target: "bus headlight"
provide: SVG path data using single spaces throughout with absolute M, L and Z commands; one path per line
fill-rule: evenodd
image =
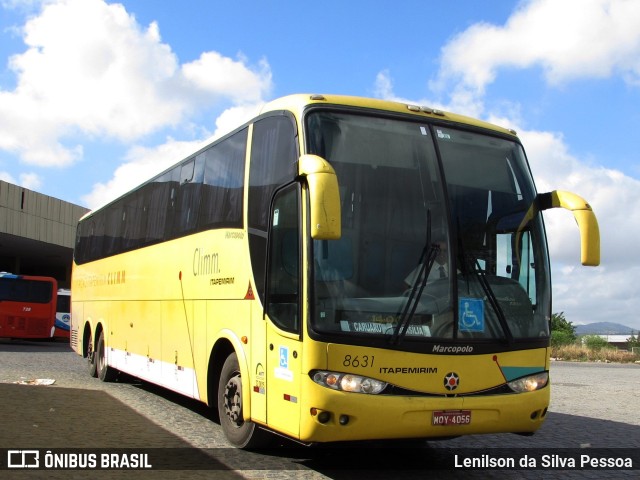
M 508 386 L 514 391 L 519 393 L 526 392 L 531 392 L 543 388 L 547 385 L 549 377 L 548 372 L 542 372 L 524 377 L 508 382 Z
M 386 388 L 387 383 L 367 377 L 351 374 L 327 371 L 315 371 L 311 376 L 314 382 L 325 387 L 340 391 L 360 393 L 371 394 L 379 394 Z

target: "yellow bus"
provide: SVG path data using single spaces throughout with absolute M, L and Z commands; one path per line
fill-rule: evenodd
M 248 448 L 264 445 L 272 431 L 306 444 L 371 439 L 428 438 L 499 432 L 533 433 L 541 426 L 549 406 L 550 268 L 541 211 L 558 206 L 572 211 L 580 229 L 582 264 L 599 264 L 599 229 L 591 207 L 579 196 L 561 191 L 537 195 L 523 148 L 514 131 L 427 107 L 362 98 L 327 95 L 293 95 L 269 102 L 257 117 L 123 196 L 80 219 L 74 256 L 71 347 L 88 360 L 89 373 L 107 382 L 122 371 L 201 401 L 218 410 L 223 429 L 231 445 Z

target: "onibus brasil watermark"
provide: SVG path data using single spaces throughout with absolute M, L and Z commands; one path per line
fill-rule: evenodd
M 150 461 L 149 454 L 132 451 L 102 452 L 55 452 L 50 450 L 30 449 L 9 449 L 7 453 L 7 461 L 6 468 L 11 469 L 129 469 L 152 469 L 153 466 Z

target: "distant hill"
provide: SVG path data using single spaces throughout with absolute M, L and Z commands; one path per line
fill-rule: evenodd
M 638 334 L 637 330 L 631 328 L 621 324 L 609 322 L 597 322 L 595 323 L 580 325 L 576 325 L 575 333 L 578 335 L 598 334 L 603 335 L 625 335 Z

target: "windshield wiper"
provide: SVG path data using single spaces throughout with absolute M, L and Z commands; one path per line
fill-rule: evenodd
M 412 319 L 418 306 L 432 268 L 440 249 L 439 245 L 435 244 L 431 244 L 431 222 L 430 213 L 428 210 L 427 215 L 427 239 L 420 258 L 418 266 L 419 270 L 412 284 L 409 295 L 399 319 L 398 323 L 390 340 L 390 344 L 399 344 L 401 339 L 405 336 Z
M 434 263 L 440 249 L 439 245 L 431 245 L 427 244 L 423 250 L 419 267 L 419 272 L 415 279 L 411 288 L 410 293 L 403 310 L 390 342 L 393 344 L 399 344 L 401 339 L 405 336 L 419 303 Z
M 502 327 L 508 342 L 513 343 L 513 336 L 510 329 L 505 315 L 486 277 L 486 273 L 481 269 L 477 259 L 476 261 L 476 272 L 480 283 L 492 307 L 495 312 Z
M 509 343 L 513 343 L 513 336 L 509 327 L 506 317 L 492 288 L 486 277 L 486 273 L 481 267 L 478 259 L 471 259 L 465 255 L 462 245 L 460 241 L 460 254 L 463 260 L 467 274 L 471 272 L 475 273 L 477 279 L 488 301 L 495 313 L 502 328 L 506 338 Z M 467 278 L 467 284 L 469 281 Z

